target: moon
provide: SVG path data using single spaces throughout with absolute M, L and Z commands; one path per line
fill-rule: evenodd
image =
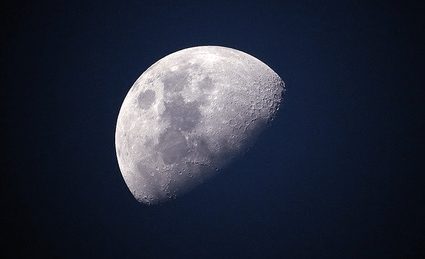
M 275 117 L 280 105 L 285 86 L 281 78 L 268 66 L 256 58 L 241 51 L 230 48 L 217 46 L 199 46 L 185 49 L 175 52 L 161 59 L 148 68 L 136 81 L 130 89 L 122 104 L 117 120 L 115 136 L 116 155 L 121 173 L 130 191 L 138 201 L 149 205 L 163 202 L 180 196 L 215 175 L 223 168 L 253 145 L 257 136 L 266 128 Z

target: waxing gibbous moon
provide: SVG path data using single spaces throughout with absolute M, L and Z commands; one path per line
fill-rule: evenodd
M 199 46 L 178 51 L 159 60 L 145 71 L 132 86 L 122 104 L 117 121 L 115 137 L 116 154 L 122 175 L 129 189 L 138 201 L 147 204 L 154 204 L 177 197 L 215 175 L 235 158 L 242 154 L 252 145 L 259 134 L 275 116 L 280 104 L 284 88 L 284 82 L 270 67 L 254 57 L 238 50 L 216 46 Z

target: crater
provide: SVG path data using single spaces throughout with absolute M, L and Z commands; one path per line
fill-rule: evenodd
M 149 109 L 151 105 L 155 102 L 156 97 L 155 96 L 155 91 L 151 90 L 146 90 L 138 95 L 138 104 L 141 109 Z

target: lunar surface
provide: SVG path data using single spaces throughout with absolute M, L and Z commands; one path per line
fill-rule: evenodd
M 215 46 L 200 46 L 186 49 L 170 54 L 149 67 L 136 81 L 129 91 L 122 104 L 117 121 L 115 137 L 116 154 L 121 172 L 129 189 L 138 201 L 147 204 L 154 204 L 175 198 L 215 175 L 231 161 L 245 152 L 252 145 L 259 134 L 274 118 L 281 102 L 285 83 L 270 67 L 252 56 L 234 49 Z

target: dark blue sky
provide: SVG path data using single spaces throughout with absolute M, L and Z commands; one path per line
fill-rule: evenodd
M 353 1 L 260 1 L 256 2 L 240 1 L 21 1 L 13 5 L 4 5 L 0 8 L 2 30 L 1 57 L 3 149 L 6 153 L 3 164 L 2 236 L 2 252 L 20 256 L 68 258 L 418 258 L 425 255 L 425 204 L 423 167 L 424 119 L 422 107 L 424 100 L 424 5 L 403 1 L 383 1 L 376 3 Z M 141 73 L 160 58 L 177 50 L 198 45 L 220 45 L 242 50 L 264 61 L 283 78 L 287 86 L 287 94 L 275 124 L 264 133 L 252 150 L 225 170 L 223 174 L 178 200 L 155 207 L 147 207 L 137 203 L 128 190 L 121 176 L 115 156 L 114 141 L 115 125 L 120 106 L 129 88 Z

